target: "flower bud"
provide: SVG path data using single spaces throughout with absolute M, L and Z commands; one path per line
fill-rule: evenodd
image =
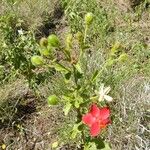
M 57 105 L 58 103 L 58 99 L 56 95 L 52 95 L 50 96 L 49 96 L 47 100 L 48 100 L 48 104 L 49 106 L 53 105 Z
M 40 42 L 40 46 L 43 47 L 47 47 L 48 45 L 48 40 L 47 39 L 43 37 L 44 38 L 41 38 Z
M 91 13 L 87 13 L 85 16 L 85 23 L 86 25 L 90 25 L 92 23 L 93 19 L 93 14 Z
M 54 47 L 58 47 L 60 44 L 59 40 L 57 36 L 53 34 L 52 34 L 48 36 L 48 44 L 49 44 Z
M 35 66 L 43 65 L 44 63 L 43 57 L 36 55 L 34 56 L 32 56 L 31 59 L 32 64 Z

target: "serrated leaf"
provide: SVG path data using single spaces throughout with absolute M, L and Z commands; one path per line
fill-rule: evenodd
M 71 108 L 72 104 L 68 102 L 68 104 L 67 102 L 63 109 L 65 115 L 69 115 L 68 114 Z

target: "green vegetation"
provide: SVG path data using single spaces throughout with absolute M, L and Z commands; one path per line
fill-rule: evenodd
M 102 83 L 112 88 L 110 94 L 115 99 L 108 104 L 111 110 L 111 116 L 112 124 L 104 131 L 100 134 L 100 138 L 105 140 L 106 149 L 110 148 L 113 150 L 128 150 L 132 149 L 149 150 L 149 135 L 150 127 L 149 123 L 150 91 L 150 40 L 149 36 L 150 32 L 149 28 L 150 24 L 150 0 L 139 1 L 127 0 L 100 0 L 63 0 L 59 1 L 35 0 L 2 0 L 0 3 L 0 98 L 0 131 L 1 135 L 0 142 L 2 149 L 48 149 L 57 147 L 67 149 L 75 149 L 79 148 L 81 144 L 80 137 L 70 140 L 70 135 L 75 136 L 79 130 L 80 124 L 74 124 L 77 114 L 75 110 L 70 110 L 71 105 L 80 106 L 83 102 L 82 98 L 88 95 L 95 97 L 94 92 L 97 93 Z M 73 74 L 78 78 L 75 82 L 79 82 L 79 85 L 85 87 L 86 91 L 80 91 L 81 96 L 74 92 L 74 95 L 70 94 L 74 87 L 74 83 L 68 84 Z M 63 105 L 59 103 L 63 94 L 63 99 L 68 98 L 66 95 L 71 96 L 73 100 L 78 99 L 78 101 L 74 101 L 67 103 L 64 109 L 67 116 L 65 116 L 62 110 Z M 92 141 L 89 145 L 86 145 L 87 150 L 94 150 L 94 146 Z M 90 105 L 87 105 L 83 112 L 88 112 Z M 74 74 L 69 67 L 74 66 Z M 84 56 L 79 52 L 84 50 Z M 80 63 L 77 62 L 80 56 Z M 89 134 L 87 129 L 86 134 Z

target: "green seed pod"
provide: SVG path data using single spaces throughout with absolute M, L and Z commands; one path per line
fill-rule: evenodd
M 47 39 L 43 37 L 44 38 L 41 38 L 40 42 L 40 46 L 43 47 L 47 47 L 48 45 L 48 40 Z
M 48 36 L 48 44 L 49 44 L 54 47 L 59 47 L 60 43 L 58 37 L 56 35 L 52 34 Z
M 32 56 L 31 59 L 32 64 L 35 66 L 43 65 L 44 63 L 43 57 L 36 55 L 34 56 Z
M 120 55 L 118 59 L 119 62 L 123 62 L 127 61 L 128 57 L 129 56 L 125 53 L 124 53 Z
M 58 99 L 56 95 L 52 95 L 48 97 L 47 102 L 48 100 L 48 104 L 49 106 L 53 105 L 57 105 L 58 103 Z
M 90 25 L 92 23 L 93 19 L 93 15 L 90 11 L 90 13 L 87 13 L 85 16 L 85 23 L 86 25 Z

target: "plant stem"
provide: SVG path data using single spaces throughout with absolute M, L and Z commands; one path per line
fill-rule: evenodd
M 73 69 L 74 79 L 74 81 L 77 87 L 78 87 L 78 80 L 76 76 L 76 67 L 75 69 L 74 65 L 72 65 Z
M 88 27 L 88 25 L 86 25 L 85 28 L 84 37 L 84 41 L 83 41 L 85 45 L 87 35 Z

